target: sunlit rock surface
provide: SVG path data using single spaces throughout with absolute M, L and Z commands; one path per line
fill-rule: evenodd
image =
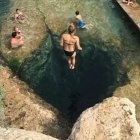
M 54 137 L 63 139 L 65 140 L 66 138 L 69 134 L 69 124 L 59 112 L 59 111 L 49 104 L 44 101 L 35 94 L 32 89 L 29 88 L 24 82 L 20 81 L 17 77 L 12 74 L 10 70 L 6 67 L 1 67 L 0 70 L 0 88 L 3 89 L 4 93 L 3 97 L 4 103 L 4 113 L 3 115 L 0 111 L 1 115 L 0 114 L 1 120 L 6 123 L 2 125 L 5 126 L 11 127 L 40 132 Z
M 27 131 L 19 129 L 13 128 L 0 128 L 0 140 L 59 140 L 55 138 L 54 138 L 50 136 L 49 136 L 39 133 L 31 131 Z
M 122 98 L 112 97 L 107 99 L 103 101 L 105 102 L 95 105 L 95 106 L 88 109 L 82 113 L 76 122 L 72 130 L 72 132 L 68 140 L 140 140 L 140 126 L 136 120 L 135 113 L 135 106 L 129 99 L 125 98 Z

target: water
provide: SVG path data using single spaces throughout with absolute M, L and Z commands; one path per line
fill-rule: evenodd
M 127 81 L 127 74 L 121 69 L 123 58 L 123 50 L 128 49 L 134 49 L 139 48 L 139 36 L 138 36 L 134 26 L 128 19 L 115 3 L 109 0 L 87 0 L 85 3 L 85 0 L 76 0 L 72 1 L 64 0 L 59 1 L 53 0 L 42 0 L 38 1 L 36 0 L 36 5 L 45 17 L 46 24 L 52 32 L 43 44 L 41 48 L 31 57 L 26 60 L 22 67 L 20 75 L 42 98 L 53 105 L 63 112 L 75 118 L 75 113 L 77 117 L 82 111 L 88 107 L 93 105 L 101 101 L 105 98 L 112 95 L 113 90 L 120 84 L 125 84 Z M 68 70 L 65 58 L 63 52 L 58 45 L 59 36 L 66 28 L 69 23 L 74 20 L 74 14 L 76 10 L 80 11 L 85 21 L 88 25 L 90 29 L 84 30 L 78 30 L 77 34 L 80 38 L 81 45 L 83 49 L 83 53 L 77 52 L 77 58 L 76 69 L 73 71 Z M 32 9 L 32 0 L 30 2 L 25 0 L 25 2 L 15 1 L 15 8 L 19 5 L 23 7 L 28 3 Z
M 118 54 L 125 48 L 135 48 L 139 46 L 139 41 L 136 39 L 138 38 L 136 34 L 134 36 L 135 30 L 129 30 L 135 26 L 128 22 L 128 19 L 115 4 L 110 1 L 106 0 L 94 1 L 71 1 L 66 3 L 64 7 L 62 7 L 67 0 L 59 1 L 45 1 L 41 0 L 43 1 L 38 1 L 38 6 L 46 18 L 46 23 L 53 32 L 59 36 L 59 32 L 61 33 L 65 28 L 69 22 L 73 21 L 74 15 L 75 10 L 79 9 L 83 17 L 86 22 L 90 26 L 88 30 L 82 30 L 77 31 L 77 34 L 80 38 L 81 45 L 83 49 L 82 55 L 80 52 L 77 55 L 77 63 L 75 71 L 69 71 L 67 67 L 66 61 L 64 58 L 63 52 L 59 48 L 57 44 L 58 38 L 52 40 L 50 39 L 47 40 L 39 51 L 31 58 L 27 59 L 23 67 L 22 73 L 22 77 L 35 89 L 42 98 L 56 107 L 63 112 L 68 114 L 73 118 L 77 117 L 83 110 L 101 101 L 105 98 L 111 95 L 111 92 L 115 89 L 114 85 L 123 84 L 127 81 L 127 75 L 124 70 L 123 75 L 121 72 L 122 55 Z M 49 43 L 47 43 L 52 41 L 57 43 Z M 109 93 L 108 89 L 111 89 Z
M 0 27 L 2 25 L 3 21 L 6 17 L 7 13 L 8 14 L 10 6 L 10 4 L 9 0 L 0 0 L 0 20 L 1 18 L 0 23 Z
M 82 30 L 77 31 L 77 35 L 80 37 L 83 50 L 82 54 L 78 51 L 77 57 L 77 61 L 76 69 L 73 71 L 68 70 L 66 62 L 62 51 L 58 45 L 58 37 L 53 36 L 54 39 L 48 38 L 40 50 L 25 62 L 22 71 L 22 78 L 26 80 L 38 93 L 42 98 L 56 107 L 63 112 L 67 113 L 72 115 L 73 110 L 76 109 L 75 114 L 78 115 L 87 107 L 91 106 L 98 102 L 102 101 L 103 98 L 109 96 L 102 94 L 107 92 L 109 86 L 114 84 L 119 74 L 117 66 L 118 63 L 121 63 L 118 52 L 115 49 L 115 45 L 117 46 L 116 40 L 116 36 L 119 35 L 119 30 L 114 27 L 119 23 L 121 27 L 123 24 L 119 21 L 110 23 L 109 21 L 113 21 L 112 13 L 113 11 L 112 7 L 108 6 L 108 3 L 113 4 L 109 1 L 107 1 L 100 3 L 96 1 L 86 1 L 88 2 L 81 1 L 81 5 L 77 8 L 82 9 L 82 4 L 87 4 L 84 8 L 83 16 L 89 26 L 88 30 Z M 75 7 L 73 2 L 69 2 L 61 9 L 64 1 L 57 2 L 53 1 L 45 2 L 47 1 L 38 2 L 38 6 L 46 18 L 46 23 L 53 32 L 58 34 L 55 27 L 63 31 L 61 28 L 66 24 L 73 20 L 74 13 L 79 1 L 75 1 Z M 53 14 L 51 8 L 54 5 L 56 5 L 53 10 Z M 62 27 L 57 24 L 63 22 Z M 98 5 L 100 7 L 94 7 L 94 5 Z M 71 6 L 71 11 L 67 8 Z M 94 14 L 88 14 L 92 12 Z M 56 12 L 57 10 L 57 14 L 54 14 Z M 106 9 L 103 8 L 106 6 Z M 102 11 L 99 9 L 103 9 Z M 111 54 L 107 53 L 110 52 Z M 114 24 L 114 26 L 111 25 Z

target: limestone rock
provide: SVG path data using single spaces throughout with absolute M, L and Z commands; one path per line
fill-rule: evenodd
M 5 116 L 0 120 L 4 119 L 5 125 L 9 127 L 16 128 L 24 129 L 27 130 L 40 132 L 54 137 L 64 139 L 64 140 L 68 137 L 69 133 L 69 125 L 65 118 L 61 114 L 58 110 L 46 102 L 44 101 L 35 94 L 32 89 L 29 88 L 25 83 L 21 81 L 15 76 L 13 76 L 9 69 L 6 67 L 2 67 L 0 70 L 0 77 L 1 87 L 3 88 L 4 92 L 4 98 L 3 96 L 4 101 L 5 109 L 4 107 Z M 2 117 L 1 115 L 0 118 Z
M 55 138 L 54 138 L 50 136 L 49 136 L 39 133 L 31 131 L 27 131 L 19 129 L 13 128 L 6 128 L 8 129 L 4 128 L 0 128 L 0 140 L 59 140 Z
M 140 140 L 140 126 L 137 122 L 135 116 L 135 106 L 129 99 L 125 98 L 122 98 L 112 97 L 107 99 L 102 103 L 98 104 L 93 107 L 90 108 L 83 112 L 75 124 L 72 130 L 72 132 L 68 140 Z

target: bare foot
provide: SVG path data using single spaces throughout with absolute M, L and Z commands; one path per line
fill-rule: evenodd
M 69 69 L 72 69 L 72 65 L 73 64 L 69 65 Z
M 73 65 L 71 69 L 74 69 L 76 67 L 74 66 Z

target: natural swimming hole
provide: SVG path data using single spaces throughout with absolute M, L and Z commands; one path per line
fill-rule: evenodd
M 125 19 L 121 17 L 117 8 L 112 9 L 108 4 L 108 1 L 99 1 L 86 1 L 88 2 L 82 1 L 77 8 L 81 10 L 84 9 L 82 12 L 83 16 L 88 24 L 93 26 L 89 30 L 77 31 L 77 35 L 80 37 L 81 45 L 83 48 L 83 52 L 77 52 L 77 56 L 76 69 L 71 72 L 67 67 L 66 61 L 64 57 L 63 51 L 58 47 L 59 34 L 55 35 L 48 35 L 42 45 L 33 55 L 26 59 L 18 73 L 22 80 L 26 81 L 35 91 L 42 99 L 51 104 L 57 108 L 62 112 L 67 115 L 70 120 L 74 121 L 80 114 L 83 110 L 100 102 L 104 99 L 112 95 L 113 91 L 119 86 L 128 82 L 127 73 L 122 65 L 122 48 L 127 47 L 135 46 L 138 44 L 132 40 L 136 37 L 131 34 L 133 32 L 129 30 L 129 26 L 127 26 Z M 59 11 L 55 15 L 49 7 L 44 7 L 49 3 L 38 2 L 39 7 L 44 13 L 46 20 L 46 24 L 50 27 L 52 31 L 54 30 L 49 23 L 49 21 L 54 21 L 60 16 L 64 18 L 64 19 L 71 18 L 71 16 L 74 12 L 76 8 L 72 4 L 76 2 L 67 3 L 65 8 L 66 12 L 60 10 L 60 9 L 65 10 L 58 3 L 52 2 L 52 6 L 54 3 L 56 6 L 54 10 Z M 85 7 L 83 8 L 83 3 L 85 3 Z M 8 8 L 4 10 L 4 14 L 6 11 Z M 71 10 L 68 9 L 71 7 Z

